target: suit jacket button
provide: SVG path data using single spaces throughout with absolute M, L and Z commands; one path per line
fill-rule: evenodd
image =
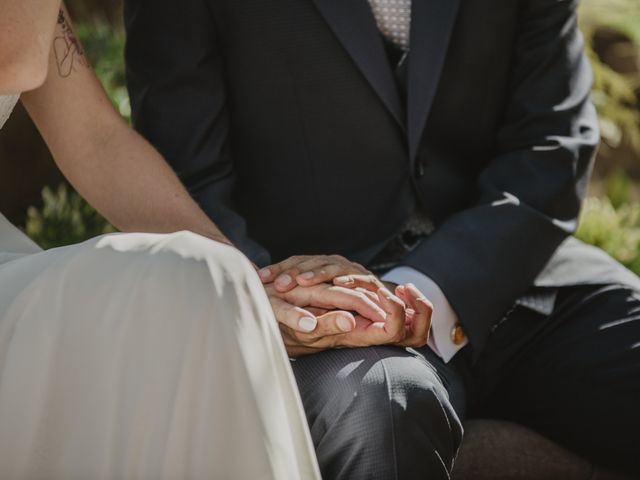
M 465 333 L 461 325 L 458 323 L 452 328 L 451 333 L 451 339 L 454 344 L 458 346 L 463 344 L 466 340 L 467 338 Z
M 414 173 L 415 177 L 419 179 L 423 177 L 425 173 L 424 165 L 421 161 L 417 161 L 414 168 Z

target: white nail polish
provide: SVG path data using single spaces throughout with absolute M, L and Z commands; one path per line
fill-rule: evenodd
M 291 276 L 287 275 L 281 275 L 275 281 L 276 285 L 287 286 L 292 282 L 292 280 Z
M 338 316 L 337 320 L 336 321 L 338 328 L 344 332 L 350 332 L 353 328 L 351 320 L 349 318 L 342 316 Z
M 339 283 L 350 283 L 352 280 L 350 276 L 341 276 L 334 279 Z
M 261 278 L 265 279 L 269 277 L 271 273 L 270 269 L 268 268 L 264 268 L 260 270 L 259 271 L 258 273 Z
M 300 329 L 301 330 L 308 333 L 314 331 L 317 325 L 317 321 L 315 318 L 309 317 L 304 317 L 300 319 L 298 324 Z

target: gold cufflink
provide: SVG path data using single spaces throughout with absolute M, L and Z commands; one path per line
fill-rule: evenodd
M 466 335 L 461 325 L 458 323 L 452 328 L 451 333 L 451 339 L 454 344 L 459 346 L 463 344 L 466 340 Z

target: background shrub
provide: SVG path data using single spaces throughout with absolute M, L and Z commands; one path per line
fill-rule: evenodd
M 575 236 L 585 242 L 601 248 L 629 269 L 640 275 L 640 203 L 636 201 L 629 201 L 629 195 L 631 188 L 631 184 L 627 176 L 618 170 L 605 182 L 606 194 L 600 197 L 591 197 L 586 200 L 583 206 L 580 224 Z
M 117 231 L 107 221 L 76 192 L 65 184 L 60 184 L 56 190 L 46 187 L 42 191 L 43 204 L 41 208 L 30 207 L 27 213 L 26 232 L 37 244 L 46 249 L 80 242 L 92 237 L 107 233 L 111 233 Z

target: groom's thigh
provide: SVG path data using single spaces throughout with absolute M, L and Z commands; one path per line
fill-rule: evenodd
M 499 387 L 489 398 L 485 407 L 491 414 L 526 424 L 596 462 L 640 474 L 640 294 L 623 285 L 565 287 L 559 290 L 554 314 L 546 317 L 521 309 L 495 331 L 492 346 L 495 356 L 522 341 L 517 353 L 504 361 L 501 367 Z
M 464 403 L 464 390 L 459 376 L 453 367 L 444 365 L 428 347 L 418 350 L 389 347 L 371 347 L 358 349 L 332 350 L 294 360 L 292 364 L 310 427 L 323 478 L 356 480 L 368 478 L 384 479 L 447 478 L 462 437 L 461 417 Z

